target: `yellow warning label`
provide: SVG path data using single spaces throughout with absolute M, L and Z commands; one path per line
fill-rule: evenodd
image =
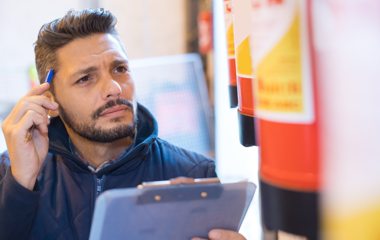
M 228 29 L 226 34 L 227 40 L 226 38 L 227 46 L 227 53 L 229 58 L 233 57 L 234 59 L 235 55 L 235 50 L 234 39 L 234 35 L 233 24 L 231 23 L 230 27 Z
M 248 36 L 236 49 L 236 55 L 237 63 L 236 61 L 237 67 L 237 73 L 239 74 L 248 75 L 252 75 L 252 65 L 250 49 L 249 41 L 250 41 Z
M 296 11 L 294 20 L 289 29 L 284 36 L 265 58 L 257 65 L 257 109 L 266 110 L 274 112 L 303 113 L 304 109 L 302 78 L 302 66 L 300 36 L 300 15 L 299 11 Z

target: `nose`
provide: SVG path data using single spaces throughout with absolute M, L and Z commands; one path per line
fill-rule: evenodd
M 122 92 L 122 89 L 118 82 L 111 78 L 106 80 L 104 85 L 103 86 L 103 93 L 102 93 L 104 100 L 107 100 L 119 98 Z

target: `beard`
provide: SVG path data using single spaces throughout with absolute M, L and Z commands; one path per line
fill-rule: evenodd
M 59 108 L 60 116 L 64 123 L 70 128 L 77 134 L 82 137 L 88 140 L 93 142 L 104 143 L 111 143 L 117 140 L 129 137 L 134 138 L 136 133 L 137 119 L 137 109 L 132 102 L 124 99 L 119 99 L 115 100 L 111 100 L 101 107 L 96 110 L 91 116 L 91 120 L 86 122 L 82 122 L 78 121 L 79 118 L 75 117 L 75 114 L 70 113 L 63 108 L 61 104 L 59 104 Z M 124 116 L 122 116 L 111 119 L 110 121 L 115 123 L 119 123 L 118 125 L 110 129 L 104 129 L 100 127 L 95 127 L 96 123 L 99 118 L 101 113 L 105 110 L 112 107 L 116 106 L 119 105 L 123 105 L 127 106 L 126 110 L 131 112 L 133 115 L 133 122 L 127 124 L 122 122 L 127 118 Z

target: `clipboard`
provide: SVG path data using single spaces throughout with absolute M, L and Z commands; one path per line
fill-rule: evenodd
M 208 238 L 208 232 L 213 229 L 221 229 L 238 231 L 254 195 L 256 188 L 255 184 L 248 182 L 241 182 L 224 184 L 212 182 L 201 183 L 195 179 L 193 183 L 187 184 L 171 185 L 167 182 L 161 182 L 144 187 L 127 189 L 119 189 L 109 190 L 101 194 L 96 200 L 89 240 L 123 239 L 142 240 L 188 240 L 194 237 Z M 160 187 L 150 187 L 158 184 Z

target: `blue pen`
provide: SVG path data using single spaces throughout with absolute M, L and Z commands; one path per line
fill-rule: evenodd
M 33 132 L 35 127 L 35 125 L 34 125 L 28 130 L 27 135 L 25 139 L 25 143 L 26 143 L 31 140 L 33 136 Z M 54 72 L 54 70 L 49 70 L 49 71 L 45 80 L 44 83 L 49 83 L 50 85 Z
M 54 70 L 49 70 L 49 71 L 46 78 L 44 83 L 49 83 L 50 85 L 54 72 Z

